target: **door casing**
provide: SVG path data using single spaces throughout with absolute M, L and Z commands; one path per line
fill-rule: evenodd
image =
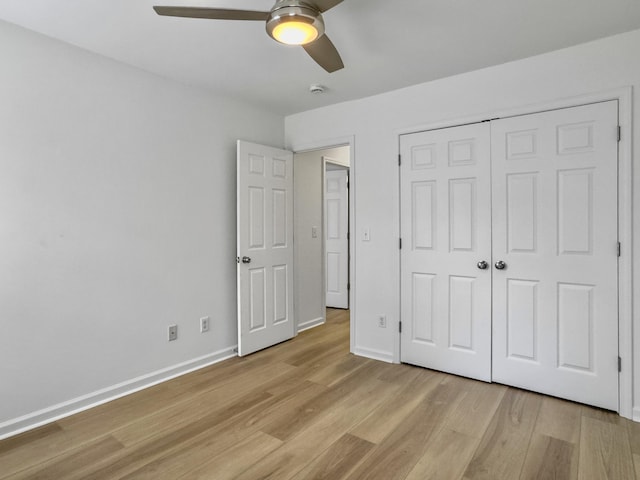
M 349 229 L 350 232 L 355 232 L 356 224 L 355 212 L 356 206 L 356 183 L 355 179 L 356 173 L 355 142 L 355 136 L 347 136 L 343 137 L 331 138 L 305 143 L 287 145 L 286 148 L 292 151 L 296 154 L 319 150 L 324 150 L 344 146 L 349 146 Z M 356 296 L 357 294 L 355 269 L 356 255 L 354 246 L 355 242 L 349 241 L 349 281 L 350 285 L 349 298 L 350 320 L 350 353 L 358 354 L 355 323 L 356 315 Z M 368 353 L 362 352 L 362 356 L 370 356 Z M 295 161 L 294 163 L 294 178 L 295 176 Z M 325 281 L 323 272 L 323 282 Z
M 481 122 L 492 119 L 523 115 L 611 100 L 618 100 L 619 110 L 619 122 L 621 137 L 618 146 L 618 238 L 622 245 L 618 268 L 619 332 L 618 343 L 622 366 L 619 376 L 619 414 L 624 417 L 640 421 L 640 408 L 633 409 L 633 297 L 633 268 L 632 264 L 633 228 L 632 194 L 633 190 L 632 163 L 632 112 L 633 107 L 631 86 L 573 97 L 557 99 L 537 104 L 493 111 L 396 130 L 397 149 L 400 153 L 400 139 L 402 135 Z M 400 333 L 396 330 L 395 335 L 395 348 L 393 358 L 394 363 L 400 363 Z M 399 213 L 400 185 L 398 168 L 398 189 L 397 200 Z M 401 299 L 398 295 L 398 309 L 402 319 Z M 636 332 L 636 337 L 640 343 L 640 332 Z M 400 264 L 400 251 L 398 251 L 398 267 Z

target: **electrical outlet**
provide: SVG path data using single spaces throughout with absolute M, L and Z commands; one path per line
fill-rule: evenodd
M 175 325 L 170 325 L 168 328 L 168 340 L 171 341 L 177 340 L 178 333 L 178 329 L 177 325 L 173 324 Z
M 381 328 L 386 328 L 387 326 L 387 322 L 386 315 L 379 315 L 378 318 L 378 327 Z
M 200 332 L 203 333 L 208 332 L 210 327 L 210 317 L 206 316 L 208 317 L 204 317 L 200 318 Z

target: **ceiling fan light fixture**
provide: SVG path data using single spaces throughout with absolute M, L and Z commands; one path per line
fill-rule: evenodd
M 317 29 L 311 24 L 293 19 L 292 20 L 279 23 L 274 28 L 272 34 L 273 38 L 279 42 L 290 45 L 303 45 L 311 42 L 318 38 L 319 35 Z
M 278 42 L 290 45 L 305 45 L 314 41 L 324 34 L 324 22 L 321 14 L 317 11 L 292 1 L 288 6 L 284 1 L 285 6 L 272 11 L 267 21 L 266 26 L 267 33 Z

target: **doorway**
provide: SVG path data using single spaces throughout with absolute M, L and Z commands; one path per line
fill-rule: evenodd
M 349 208 L 349 191 L 342 191 L 342 186 L 346 187 L 346 177 L 336 182 L 335 176 L 339 177 L 348 172 L 351 166 L 351 145 L 345 145 L 298 152 L 294 154 L 294 248 L 295 268 L 294 302 L 299 332 L 326 322 L 327 306 L 333 306 L 331 301 L 327 302 L 328 295 L 341 291 L 343 302 L 341 308 L 349 308 L 349 253 L 348 234 L 350 221 Z M 337 249 L 335 243 L 340 239 L 347 240 Z M 331 192 L 328 193 L 330 202 L 327 207 L 327 184 Z M 327 265 L 328 257 L 331 264 Z

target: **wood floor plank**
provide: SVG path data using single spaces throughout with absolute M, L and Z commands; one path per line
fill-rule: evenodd
M 536 423 L 535 432 L 544 435 L 575 444 L 579 442 L 582 411 L 582 406 L 576 403 L 552 397 L 543 397 L 541 406 Z
M 624 425 L 628 421 L 616 413 L 611 411 L 589 406 L 583 404 L 581 412 L 583 417 L 587 417 L 610 423 L 617 425 Z
M 326 387 L 306 381 L 304 385 L 294 387 L 286 394 L 271 397 L 265 401 L 243 410 L 236 415 L 231 416 L 210 431 L 204 431 L 191 437 L 183 442 L 168 449 L 162 454 L 144 463 L 136 470 L 130 474 L 136 478 L 164 478 L 171 479 L 180 477 L 186 471 L 195 466 L 208 462 L 212 457 L 225 452 L 242 442 L 246 438 L 255 436 L 260 426 L 275 418 L 285 417 L 297 405 L 316 395 Z M 235 473 L 239 473 L 247 468 L 246 464 L 242 469 Z
M 352 480 L 364 480 L 374 478 L 383 478 L 387 480 L 403 480 L 414 467 L 425 453 L 429 440 L 437 434 L 444 424 L 448 414 L 459 402 L 464 394 L 446 385 L 438 384 L 410 414 L 406 416 L 390 434 L 372 451 L 368 461 L 356 469 L 348 478 Z
M 51 480 L 66 479 L 83 471 L 90 465 L 103 458 L 124 449 L 123 445 L 111 436 L 108 436 L 72 451 L 43 463 L 19 472 L 6 478 L 13 480 Z
M 597 480 L 632 479 L 635 475 L 631 450 L 625 427 L 611 422 L 600 420 L 583 415 L 581 427 L 579 464 L 579 478 L 585 480 Z
M 625 421 L 632 453 L 640 455 L 640 422 Z
M 508 388 L 500 385 L 494 385 L 478 381 L 466 379 L 462 379 L 458 377 L 448 377 L 460 383 L 453 387 L 466 393 L 457 406 L 450 414 L 446 423 L 446 428 L 477 438 L 481 438 L 504 396 Z
M 429 442 L 426 447 L 426 452 L 407 476 L 405 480 L 441 480 L 448 479 L 453 480 L 461 478 L 479 443 L 479 439 L 450 429 L 445 427 L 436 434 Z
M 83 444 L 88 438 L 80 442 L 75 442 L 75 435 L 62 429 L 57 422 L 0 442 L 4 449 L 0 455 L 0 478 L 4 478 L 23 469 L 31 463 L 42 463 L 70 450 L 75 446 Z M 3 443 L 7 443 L 6 448 Z
M 578 478 L 578 460 L 579 454 L 577 446 L 573 443 L 537 433 L 534 433 L 532 437 L 520 478 L 522 480 L 541 480 L 554 479 L 573 480 Z
M 155 411 L 149 407 L 149 413 L 123 426 L 113 430 L 114 436 L 125 445 L 133 445 L 150 436 L 157 435 L 164 430 L 174 430 L 197 420 L 205 414 L 210 417 L 217 411 L 221 417 L 227 417 L 234 414 L 243 407 L 244 403 L 253 404 L 252 395 L 262 397 L 266 392 L 264 387 L 287 377 L 295 368 L 282 364 L 274 364 L 271 369 L 262 367 L 237 375 L 229 381 L 223 383 L 217 388 L 208 388 L 203 391 L 195 393 L 189 398 L 175 402 L 171 405 Z
M 223 399 L 225 392 L 219 392 L 220 396 L 213 397 L 207 402 L 198 401 L 193 403 L 182 403 L 168 410 L 146 416 L 121 428 L 114 430 L 113 434 L 119 441 L 128 446 L 133 446 L 147 439 L 160 436 L 167 432 L 175 431 L 185 426 L 204 421 L 212 425 L 219 423 L 258 402 L 264 401 L 271 397 L 269 393 L 258 390 L 250 390 L 239 396 L 231 394 L 233 401 Z M 215 400 L 221 400 L 222 404 L 217 404 Z
M 189 472 L 180 478 L 186 480 L 207 480 L 211 479 L 220 480 L 230 480 L 234 479 L 245 470 L 250 465 L 263 458 L 279 447 L 282 443 L 281 441 L 259 431 L 220 454 L 215 455 L 212 459 L 195 469 Z M 157 476 L 154 480 L 173 480 L 177 477 L 164 476 L 166 477 Z
M 322 394 L 300 406 L 288 417 L 266 426 L 261 430 L 281 440 L 287 440 L 308 425 L 318 416 L 330 409 L 350 401 L 355 396 L 359 395 L 367 386 L 366 379 L 374 378 L 377 367 L 374 362 L 369 362 L 345 378 L 328 389 Z
M 373 411 L 350 432 L 354 435 L 377 444 L 390 434 L 407 416 L 413 412 L 429 393 L 438 386 L 444 376 L 437 372 L 426 370 L 412 370 L 412 376 L 405 379 L 410 382 L 399 391 L 397 396 L 391 398 Z
M 292 477 L 292 480 L 340 480 L 346 478 L 353 469 L 359 465 L 375 445 L 372 443 L 349 434 L 345 434 L 335 442 L 323 453 L 297 474 Z
M 0 442 L 0 459 L 8 453 L 14 450 L 32 445 L 40 440 L 44 438 L 50 438 L 56 434 L 60 433 L 62 429 L 58 423 L 55 422 L 24 433 L 15 436 Z
M 255 464 L 236 479 L 239 480 L 288 480 L 315 459 L 379 405 L 396 394 L 398 387 L 378 380 L 374 377 L 362 379 L 368 386 L 358 395 L 352 397 L 348 402 L 340 402 L 333 408 L 326 410 L 314 420 L 270 455 Z
M 634 452 L 633 456 L 634 468 L 635 471 L 636 479 L 640 478 L 640 454 L 635 454 Z
M 329 363 L 317 369 L 306 376 L 307 379 L 314 382 L 328 386 L 332 386 L 341 381 L 352 373 L 366 364 L 366 359 L 350 354 L 342 357 L 340 361 Z
M 185 444 L 191 444 L 194 438 L 203 435 L 212 435 L 220 424 L 249 408 L 257 408 L 262 404 L 268 401 L 272 396 L 266 393 L 257 393 L 251 395 L 234 405 L 234 412 L 216 411 L 188 424 L 179 427 L 171 431 L 164 430 L 160 433 L 136 444 L 123 451 L 107 457 L 96 463 L 91 471 L 91 478 L 98 479 L 105 479 L 120 478 L 135 471 L 160 458 L 171 455 Z
M 521 390 L 509 389 L 505 394 L 481 441 L 481 442 L 464 474 L 464 479 L 509 480 L 517 479 L 520 474 L 525 458 L 541 402 L 543 396 Z
M 414 377 L 415 379 L 416 372 L 422 371 L 429 372 L 436 372 L 434 371 L 406 364 L 385 364 L 380 375 L 379 374 L 378 379 L 388 382 L 401 384 L 403 386 L 410 382 Z

